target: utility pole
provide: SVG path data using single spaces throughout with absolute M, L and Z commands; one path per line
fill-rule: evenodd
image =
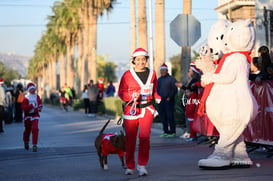
M 182 83 L 185 83 L 188 79 L 187 74 L 189 67 L 189 63 L 191 60 L 191 47 L 189 46 L 183 46 L 182 49 L 182 51 L 180 59 L 180 79 Z M 184 0 L 183 3 L 183 14 L 192 14 L 192 0 Z

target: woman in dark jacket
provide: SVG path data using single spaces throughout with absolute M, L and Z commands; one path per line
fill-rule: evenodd
M 15 100 L 15 122 L 22 122 L 23 114 L 21 107 L 21 105 L 23 101 L 24 97 L 24 93 L 23 86 L 20 82 L 18 85 L 17 83 L 16 89 L 15 96 L 14 94 Z

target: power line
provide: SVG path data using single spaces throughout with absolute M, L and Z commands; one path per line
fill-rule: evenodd
M 18 27 L 40 27 L 47 26 L 47 24 L 5 24 L 1 25 L 0 23 L 0 28 Z M 128 24 L 129 26 L 130 22 L 126 22 L 128 21 L 124 22 L 99 22 L 96 24 L 101 25 L 119 25 L 119 24 L 121 25 Z M 205 19 L 201 20 L 198 21 L 207 21 L 218 20 L 216 19 Z M 165 20 L 165 23 L 168 23 L 172 21 L 173 20 Z M 53 24 L 56 25 L 58 24 Z

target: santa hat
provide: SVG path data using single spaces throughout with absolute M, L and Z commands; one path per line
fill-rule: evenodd
M 198 74 L 201 74 L 201 70 L 197 68 L 194 62 L 193 61 L 190 65 L 193 71 Z
M 0 78 L 0 84 L 1 86 L 4 82 L 3 78 Z
M 27 86 L 27 90 L 30 91 L 31 89 L 35 89 L 36 91 L 36 87 L 35 84 L 31 83 L 30 82 Z
M 103 83 L 103 78 L 99 78 L 98 81 L 99 83 Z
M 167 70 L 168 70 L 168 66 L 164 63 L 163 63 L 160 68 L 160 70 L 164 70 L 162 69 Z
M 132 56 L 133 58 L 140 55 L 143 55 L 147 57 L 150 55 L 148 53 L 145 49 L 141 48 L 137 48 L 132 54 Z

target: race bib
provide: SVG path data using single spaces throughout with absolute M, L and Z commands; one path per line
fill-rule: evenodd
M 140 92 L 141 96 L 151 96 L 153 91 L 153 84 L 148 84 L 150 85 L 145 85 L 141 87 L 141 94 Z

